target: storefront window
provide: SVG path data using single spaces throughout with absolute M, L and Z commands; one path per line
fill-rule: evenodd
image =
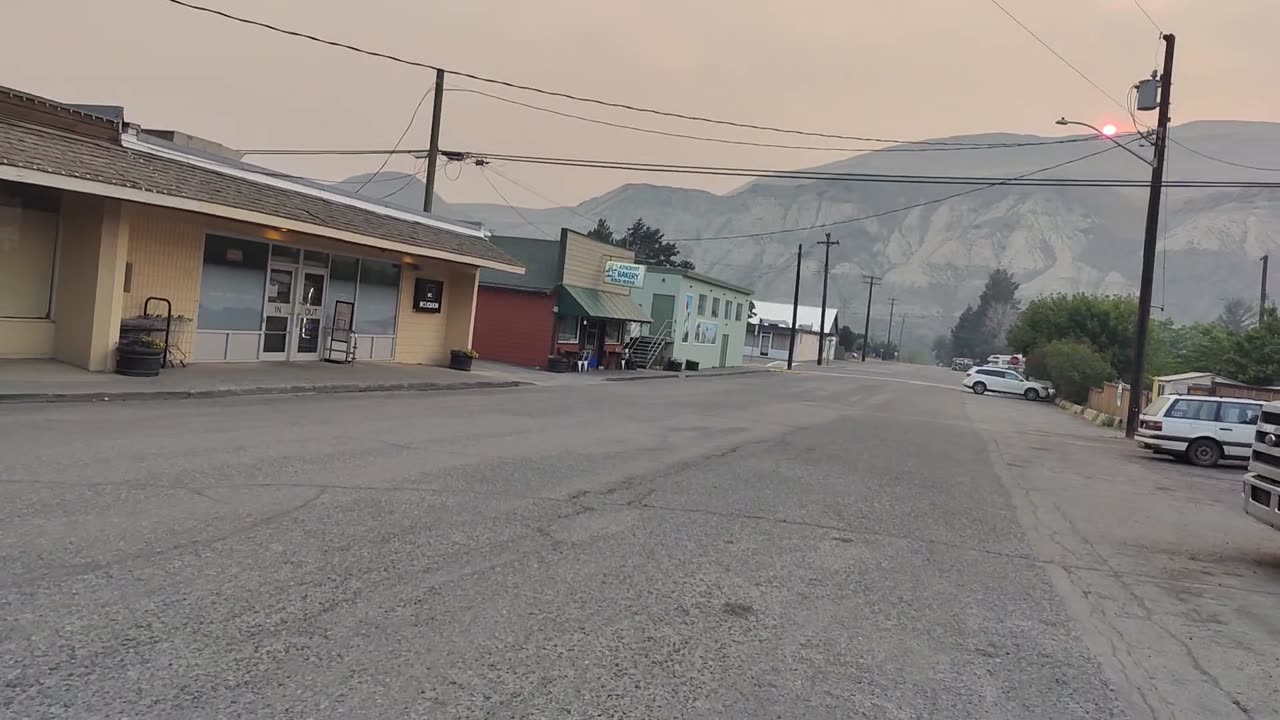
M 617 344 L 622 342 L 622 323 L 619 321 L 607 321 L 605 329 L 605 343 Z
M 705 315 L 707 307 L 707 296 L 704 294 L 698 294 L 697 314 L 700 316 Z
M 719 316 L 720 304 L 721 300 L 717 297 L 713 298 L 712 297 L 711 316 L 713 318 L 718 318 Z
M 743 303 L 739 302 L 736 305 L 735 321 L 742 321 L 743 317 Z
M 271 250 L 271 260 L 286 264 L 297 264 L 299 261 L 299 254 L 300 252 L 298 248 L 285 245 L 275 244 Z
M 256 331 L 261 329 L 263 314 L 264 288 L 267 273 L 269 244 L 214 235 L 206 236 L 200 294 L 198 328 L 205 330 L 233 330 Z
M 359 262 L 358 258 L 336 255 L 332 257 L 330 268 L 328 295 L 325 306 L 324 322 L 325 326 L 331 326 L 333 321 L 335 302 L 340 301 L 356 302 L 356 289 L 359 273 Z
M 328 253 L 310 250 L 304 250 L 302 264 L 310 267 L 325 268 L 329 268 L 330 257 Z
M 399 297 L 400 277 L 400 265 L 372 260 L 361 260 L 359 274 L 358 298 L 356 309 L 355 330 L 358 334 L 373 335 L 393 335 L 395 331 L 395 323 Z
M 0 183 L 0 317 L 19 318 L 47 318 L 49 314 L 58 227 L 58 194 L 16 184 Z
M 557 330 L 557 342 L 568 343 L 578 342 L 579 338 L 579 333 L 580 319 L 576 316 L 569 316 L 563 315 L 558 317 Z

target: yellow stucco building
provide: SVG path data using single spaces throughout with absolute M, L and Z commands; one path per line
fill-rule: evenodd
M 51 358 L 94 371 L 111 370 L 123 321 L 172 308 L 174 354 L 191 362 L 320 360 L 340 302 L 353 313 L 356 358 L 423 364 L 446 364 L 450 350 L 471 347 L 479 268 L 521 273 L 520 264 L 489 242 L 482 227 L 394 207 L 248 165 L 221 146 L 172 132 L 154 132 L 126 123 L 120 110 L 75 107 L 0 87 L 0 358 Z

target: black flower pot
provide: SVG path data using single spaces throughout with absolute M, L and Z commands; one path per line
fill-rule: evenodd
M 465 353 L 455 352 L 451 352 L 450 357 L 450 361 L 449 368 L 462 371 L 470 371 L 472 368 L 473 358 Z
M 117 346 L 116 359 L 116 372 L 122 375 L 134 377 L 154 377 L 159 375 L 163 362 L 164 353 L 162 349 L 155 349 L 145 346 L 122 344 Z

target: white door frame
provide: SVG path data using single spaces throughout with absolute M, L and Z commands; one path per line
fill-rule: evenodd
M 298 271 L 293 307 L 292 331 L 288 345 L 290 360 L 319 360 L 322 353 L 325 298 L 328 288 L 328 270 L 304 265 Z M 321 292 L 317 302 L 310 302 L 303 296 L 307 274 L 322 277 Z M 300 346 L 304 339 L 315 341 L 315 351 L 303 351 Z
M 263 308 L 262 333 L 260 340 L 260 359 L 266 361 L 284 361 L 289 359 L 294 329 L 294 302 L 297 296 L 299 282 L 299 267 L 295 264 L 273 262 L 268 265 L 267 282 L 263 292 L 264 303 Z M 272 272 L 288 272 L 291 276 L 289 295 L 286 302 L 272 302 Z M 284 348 L 277 352 L 270 352 L 266 349 L 268 337 L 281 334 L 280 330 L 270 330 L 267 321 L 274 318 L 285 318 L 283 333 L 285 341 Z

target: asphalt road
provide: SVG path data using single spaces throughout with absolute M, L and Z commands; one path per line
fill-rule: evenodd
M 1239 468 L 1209 472 L 1146 457 L 1111 434 L 1044 404 L 960 392 L 948 371 L 867 363 L 794 373 L 472 392 L 0 407 L 0 718 L 1280 718 L 1280 536 L 1239 514 Z

